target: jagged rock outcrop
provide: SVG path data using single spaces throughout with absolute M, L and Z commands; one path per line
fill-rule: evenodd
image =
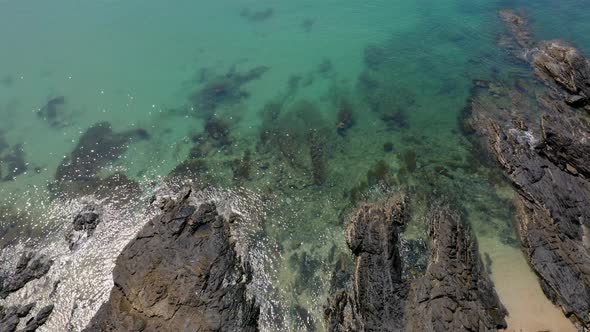
M 355 264 L 351 286 L 338 291 L 329 299 L 324 312 L 329 331 L 493 331 L 506 327 L 505 319 L 506 311 L 500 302 L 480 259 L 475 238 L 468 226 L 445 206 L 434 206 L 429 219 L 429 236 L 431 244 L 431 257 L 424 275 L 415 279 L 402 278 L 404 268 L 400 254 L 400 242 L 399 235 L 409 217 L 407 200 L 402 194 L 390 198 L 381 203 L 364 205 L 355 213 L 347 230 L 347 242 L 354 256 Z
M 561 41 L 541 42 L 531 58 L 531 64 L 543 87 L 528 91 L 505 85 L 502 86 L 503 93 L 492 92 L 488 89 L 475 89 L 468 110 L 467 123 L 476 135 L 480 137 L 489 154 L 500 164 L 506 176 L 519 193 L 515 200 L 518 217 L 518 232 L 526 255 L 532 268 L 538 275 L 544 292 L 578 327 L 590 329 L 590 192 L 589 169 L 590 133 L 588 121 L 581 107 L 585 107 L 590 90 L 589 62 L 574 48 Z M 534 101 L 526 105 L 518 102 L 525 99 Z M 514 98 L 515 93 L 529 95 L 521 98 Z
M 36 304 L 32 303 L 27 305 L 21 306 L 12 306 L 7 308 L 0 306 L 0 331 L 15 331 L 19 323 L 21 318 L 26 317 L 35 305 Z
M 98 207 L 92 205 L 88 205 L 74 217 L 71 228 L 66 235 L 66 240 L 68 243 L 70 249 L 73 250 L 77 248 L 83 241 L 92 235 L 97 226 L 101 221 L 100 216 L 98 212 Z
M 16 331 L 21 319 L 27 317 L 37 303 L 29 303 L 31 304 L 13 306 L 5 308 L 0 305 L 0 331 L 7 332 L 12 332 Z M 31 317 L 26 323 L 24 328 L 17 331 L 22 332 L 31 332 L 35 331 L 47 321 L 53 310 L 53 305 L 49 305 L 40 309 L 37 314 Z
M 475 236 L 468 225 L 461 220 L 461 216 L 446 206 L 434 205 L 431 209 L 428 218 L 428 234 L 431 245 L 431 253 L 426 272 L 423 277 L 419 278 L 413 282 L 409 293 L 406 323 L 406 331 L 493 331 L 506 327 L 505 317 L 507 312 L 500 302 L 481 260 Z
M 191 195 L 191 190 L 186 190 L 176 199 L 158 201 L 163 213 L 149 222 L 119 256 L 113 273 L 115 285 L 108 301 L 103 305 L 87 327 L 87 331 L 257 331 L 259 309 L 254 300 L 248 296 L 246 289 L 250 279 L 249 265 L 236 253 L 234 240 L 231 235 L 231 228 L 240 220 L 239 216 L 231 216 L 227 219 L 220 215 L 214 203 L 198 203 Z
M 380 204 L 367 204 L 358 209 L 347 229 L 346 237 L 348 245 L 354 256 L 353 287 L 347 292 L 339 292 L 331 301 L 331 309 L 326 310 L 329 331 L 391 330 L 398 330 L 403 327 L 403 303 L 406 293 L 406 287 L 402 279 L 402 267 L 399 252 L 399 241 L 398 228 L 407 222 L 409 218 L 408 207 L 405 196 L 401 195 L 390 198 Z
M 590 123 L 583 115 L 570 112 L 562 109 L 566 106 L 553 103 L 553 107 L 547 107 L 548 111 L 541 116 L 540 125 L 543 144 L 539 147 L 542 154 L 550 160 L 561 169 L 573 175 L 581 175 L 586 179 L 590 178 Z
M 532 63 L 539 78 L 548 85 L 553 83 L 559 86 L 555 91 L 563 96 L 564 100 L 571 106 L 580 107 L 587 106 L 590 96 L 590 61 L 581 54 L 577 49 L 563 41 L 556 40 L 542 42 L 539 44 L 533 58 Z
M 11 293 L 20 289 L 32 280 L 40 278 L 48 272 L 52 264 L 52 260 L 43 255 L 35 254 L 34 252 L 26 251 L 20 257 L 15 268 L 14 272 L 7 276 L 0 276 L 0 298 L 4 299 Z

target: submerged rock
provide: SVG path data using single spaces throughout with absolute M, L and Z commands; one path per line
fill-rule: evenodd
M 243 19 L 244 18 L 250 22 L 261 22 L 266 20 L 270 18 L 274 14 L 274 10 L 271 8 L 267 8 L 263 10 L 261 10 L 253 11 L 247 8 L 245 8 L 240 11 L 240 15 Z
M 142 128 L 118 132 L 112 130 L 110 123 L 106 122 L 100 122 L 89 128 L 80 138 L 76 146 L 69 156 L 65 157 L 56 170 L 54 182 L 48 185 L 50 192 L 54 195 L 69 198 L 90 195 L 94 195 L 100 199 L 106 199 L 115 203 L 127 202 L 136 197 L 142 192 L 138 183 L 130 179 L 123 172 L 118 172 L 103 174 L 106 167 L 118 160 L 132 142 L 150 139 L 149 133 Z
M 0 177 L 3 177 L 3 181 L 9 181 L 14 180 L 18 176 L 24 174 L 28 169 L 28 164 L 25 159 L 25 154 L 24 149 L 22 144 L 16 144 L 11 148 L 9 153 L 1 157 L 0 164 Z M 3 173 L 1 169 L 4 163 L 6 169 Z M 0 141 L 0 146 L 2 143 Z
M 130 130 L 122 132 L 114 132 L 109 122 L 100 122 L 89 128 L 80 138 L 76 146 L 70 155 L 64 159 L 56 171 L 55 178 L 58 181 L 86 181 L 96 178 L 100 169 L 110 162 L 117 160 L 126 150 L 128 146 L 134 139 L 141 140 L 149 138 L 145 130 L 141 129 Z
M 244 72 L 238 72 L 233 68 L 225 74 L 214 77 L 209 81 L 200 89 L 192 94 L 190 98 L 192 105 L 200 112 L 210 117 L 218 107 L 226 105 L 233 105 L 238 103 L 244 99 L 248 99 L 249 95 L 246 91 L 242 90 L 242 86 L 251 81 L 261 78 L 269 69 L 269 67 L 263 66 L 259 66 Z
M 247 293 L 247 287 L 250 282 L 250 268 L 247 261 L 243 261 L 235 249 L 235 239 L 231 236 L 232 222 L 235 218 L 227 219 L 220 215 L 214 203 L 198 203 L 191 197 L 191 190 L 186 190 L 178 198 L 157 202 L 164 213 L 153 219 L 140 231 L 135 240 L 128 244 L 119 257 L 113 273 L 115 286 L 112 290 L 109 300 L 103 305 L 87 327 L 85 331 L 155 331 L 159 330 L 180 331 L 257 331 L 259 307 Z
M 533 36 L 528 28 L 528 23 L 525 17 L 519 13 L 513 10 L 509 9 L 504 9 L 499 11 L 499 17 L 503 20 L 510 31 L 513 37 L 520 48 L 525 49 L 531 48 L 534 44 Z
M 329 331 L 494 331 L 507 326 L 504 320 L 506 311 L 500 302 L 480 259 L 475 239 L 469 227 L 455 214 L 445 206 L 434 206 L 429 219 L 429 234 L 431 245 L 431 257 L 424 275 L 415 279 L 403 278 L 404 265 L 400 254 L 400 233 L 409 219 L 408 204 L 404 195 L 398 195 L 376 204 L 367 204 L 358 209 L 347 229 L 347 243 L 355 258 L 352 285 L 338 291 L 329 299 L 324 313 Z
M 52 127 L 57 127 L 62 125 L 60 117 L 64 107 L 66 100 L 64 96 L 60 96 L 49 99 L 48 101 L 37 113 L 38 116 L 46 121 Z

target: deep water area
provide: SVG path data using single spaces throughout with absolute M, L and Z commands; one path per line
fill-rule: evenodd
M 263 230 L 249 235 L 256 279 L 252 289 L 261 305 L 260 326 L 263 331 L 325 331 L 323 307 L 339 276 L 352 262 L 343 234 L 350 214 L 359 203 L 375 201 L 403 189 L 412 197 L 412 219 L 403 236 L 403 242 L 424 243 L 426 206 L 437 198 L 452 202 L 460 209 L 475 232 L 486 267 L 508 312 L 508 331 L 575 331 L 574 327 L 546 297 L 523 255 L 515 229 L 514 190 L 482 149 L 474 144 L 462 124 L 470 97 L 478 85 L 531 79 L 531 68 L 500 45 L 507 31 L 497 12 L 510 7 L 525 12 L 538 39 L 562 38 L 590 55 L 590 3 L 580 0 L 563 0 L 558 7 L 550 1 L 408 0 L 358 2 L 349 0 L 141 1 L 0 0 L 0 242 L 2 267 L 10 265 L 25 248 L 37 248 L 55 257 L 51 273 L 60 275 L 61 284 L 25 288 L 26 292 L 0 300 L 0 304 L 15 303 L 29 296 L 42 303 L 56 290 L 59 304 L 43 329 L 81 331 L 108 296 L 116 257 L 141 228 L 145 206 L 155 192 L 187 182 L 229 202 L 224 208 L 244 211 Z M 88 243 L 86 252 L 70 253 L 62 234 L 68 223 L 83 205 L 99 206 L 106 218 L 94 230 L 97 242 Z M 423 270 L 420 253 L 408 253 L 407 265 Z

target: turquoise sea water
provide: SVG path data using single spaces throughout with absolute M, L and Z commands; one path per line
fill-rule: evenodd
M 255 252 L 264 257 L 263 271 L 272 286 L 263 313 L 265 329 L 322 329 L 322 310 L 335 264 L 346 254 L 343 232 L 346 216 L 357 202 L 406 186 L 416 198 L 416 217 L 407 236 L 422 237 L 421 208 L 434 197 L 447 197 L 459 202 L 479 235 L 483 251 L 498 259 L 493 269 L 520 271 L 534 281 L 522 258 L 502 259 L 505 252 L 518 256 L 512 227 L 511 192 L 492 168 L 479 162 L 471 144 L 462 134 L 459 121 L 474 79 L 496 80 L 530 72 L 496 44 L 504 29 L 496 11 L 503 8 L 521 8 L 529 18 L 537 39 L 564 38 L 590 53 L 588 2 L 580 0 L 561 1 L 558 8 L 551 1 L 522 1 L 408 0 L 359 2 L 350 0 L 250 1 L 74 1 L 0 0 L 0 139 L 7 144 L 0 152 L 2 178 L 0 189 L 4 210 L 29 214 L 26 218 L 0 220 L 5 231 L 3 242 L 41 238 L 60 226 L 61 218 L 53 218 L 51 196 L 47 189 L 63 159 L 71 153 L 83 133 L 97 122 L 108 121 L 116 133 L 141 127 L 150 139 L 133 140 L 123 154 L 100 169 L 103 175 L 121 172 L 142 184 L 147 194 L 195 149 L 203 167 L 190 177 L 221 189 L 241 188 L 241 194 L 263 197 L 265 214 L 265 234 Z M 501 299 L 519 312 L 542 296 L 537 285 L 530 285 L 531 299 L 512 299 L 508 282 L 496 279 Z M 551 327 L 548 321 L 530 322 L 525 313 L 513 322 L 513 329 Z M 55 119 L 39 116 L 50 100 L 57 101 Z M 25 161 L 19 165 L 11 162 L 17 156 Z M 521 267 L 497 265 L 504 261 Z

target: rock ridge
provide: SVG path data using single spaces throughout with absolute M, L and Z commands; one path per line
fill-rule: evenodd
M 329 299 L 324 312 L 328 331 L 496 331 L 507 326 L 504 317 L 508 314 L 496 295 L 493 285 L 482 264 L 474 234 L 461 217 L 446 205 L 433 204 L 428 217 L 428 235 L 431 253 L 428 265 L 423 275 L 414 279 L 402 278 L 404 267 L 400 255 L 400 234 L 409 219 L 408 198 L 401 193 L 378 203 L 363 205 L 356 211 L 347 229 L 347 243 L 354 257 L 354 271 L 349 286 L 334 293 Z

